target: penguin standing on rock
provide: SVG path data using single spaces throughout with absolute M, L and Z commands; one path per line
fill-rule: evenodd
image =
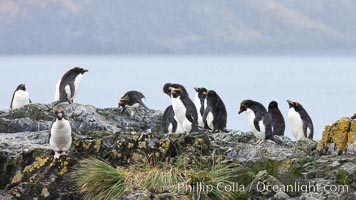
M 119 104 L 118 102 L 119 107 L 124 107 L 122 108 L 129 107 L 137 107 L 141 106 L 145 108 L 146 109 L 150 109 L 144 104 L 145 98 L 145 97 L 143 94 L 143 93 L 136 91 L 129 91 L 122 97 L 120 99 Z
M 55 101 L 62 102 L 67 102 L 70 104 L 72 104 L 79 90 L 80 84 L 82 80 L 84 72 L 85 73 L 89 71 L 80 67 L 76 67 L 66 72 L 62 78 L 57 84 L 56 88 Z
M 248 123 L 255 136 L 257 140 L 256 144 L 261 144 L 267 139 L 272 139 L 273 141 L 273 137 L 271 125 L 271 118 L 266 109 L 261 103 L 251 100 L 243 100 L 240 105 L 240 109 L 238 113 L 239 114 L 246 111 Z
M 272 129 L 273 135 L 284 136 L 285 128 L 285 121 L 281 112 L 278 107 L 278 103 L 275 101 L 271 101 L 268 107 L 268 112 L 272 120 Z
M 301 139 L 307 137 L 305 138 L 313 139 L 313 131 L 314 133 L 313 123 L 310 117 L 306 111 L 300 103 L 291 101 L 292 100 L 287 100 L 287 101 L 289 105 L 288 117 L 291 129 L 291 130 L 297 141 Z
M 172 105 L 169 105 L 164 112 L 162 119 L 162 132 L 165 133 L 183 133 L 183 131 L 177 121 L 175 115 Z M 163 87 L 163 92 L 169 96 L 171 91 L 170 88 L 175 88 L 180 89 L 187 97 L 188 95 L 188 94 L 184 86 L 180 84 L 178 84 L 166 83 Z
M 63 109 L 57 109 L 55 112 L 55 119 L 52 125 L 50 135 L 49 143 L 51 148 L 55 153 L 54 157 L 55 159 L 59 159 L 61 155 L 66 155 L 66 153 L 70 148 L 72 142 L 71 131 L 71 127 L 69 121 L 66 119 L 65 114 Z
M 198 116 L 198 123 L 199 127 L 204 128 L 204 124 L 203 119 L 204 112 L 206 105 L 204 104 L 205 102 L 206 97 L 207 89 L 202 87 L 198 88 L 198 87 L 193 88 L 195 89 L 196 93 L 194 101 L 195 106 L 197 110 Z
M 170 88 L 170 91 L 172 103 L 172 107 L 174 111 L 175 117 L 178 123 L 181 127 L 184 132 L 187 133 L 198 131 L 198 116 L 197 111 L 193 103 L 188 96 L 184 94 L 180 88 Z
M 10 109 L 17 109 L 27 105 L 31 103 L 31 101 L 29 97 L 29 93 L 30 92 L 26 91 L 26 87 L 25 84 L 22 84 L 18 85 L 15 91 L 14 91 L 10 106 Z
M 205 128 L 209 128 L 212 132 L 221 131 L 226 131 L 227 117 L 227 112 L 225 106 L 223 102 L 217 93 L 213 90 L 208 90 L 210 91 L 206 92 L 205 91 L 206 97 L 207 106 L 204 112 L 203 119 Z

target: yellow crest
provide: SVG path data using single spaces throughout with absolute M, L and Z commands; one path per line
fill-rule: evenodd
M 120 101 L 129 101 L 129 96 L 127 95 L 121 98 L 120 97 Z

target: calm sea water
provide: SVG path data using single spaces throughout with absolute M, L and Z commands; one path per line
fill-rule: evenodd
M 355 85 L 356 59 L 351 57 L 341 57 L 319 56 L 312 57 L 244 56 L 5 56 L 0 58 L 0 110 L 6 110 L 9 106 L 13 91 L 19 83 L 26 83 L 33 102 L 48 103 L 53 102 L 56 83 L 67 70 L 75 66 L 82 66 L 90 70 L 85 76 L 76 102 L 84 104 L 90 104 L 100 107 L 116 107 L 119 97 L 129 90 L 137 90 L 145 93 L 147 106 L 153 109 L 164 110 L 170 103 L 170 98 L 161 92 L 163 84 L 167 82 L 174 82 L 184 84 L 193 98 L 195 93 L 193 87 L 201 86 L 216 90 L 225 103 L 228 111 L 228 128 L 246 131 L 249 130 L 245 114 L 237 115 L 240 102 L 245 99 L 251 99 L 262 102 L 266 107 L 271 100 L 277 100 L 285 119 L 287 116 L 288 106 L 286 99 L 300 102 L 312 117 L 315 128 L 315 139 L 320 139 L 324 126 L 333 122 L 343 116 L 350 116 L 356 112 L 356 90 Z M 286 135 L 293 138 L 287 122 Z

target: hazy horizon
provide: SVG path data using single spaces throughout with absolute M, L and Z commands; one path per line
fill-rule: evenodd
M 64 0 L 50 1 L 28 0 L 1 0 L 0 7 L 0 54 L 6 55 L 17 54 L 98 54 L 194 54 L 286 54 L 356 54 L 356 33 L 355 18 L 356 2 L 347 0 L 334 0 L 326 1 L 320 0 L 310 1 L 306 0 L 292 1 L 275 0 L 267 1 L 254 0 L 248 1 L 241 0 L 231 1 L 227 0 L 181 1 L 158 0 L 149 2 L 144 0 L 133 1 L 119 0 L 96 1 L 92 0 L 82 1 Z

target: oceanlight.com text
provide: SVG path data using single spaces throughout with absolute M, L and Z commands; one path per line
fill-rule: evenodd
M 216 185 L 212 185 L 206 184 L 202 182 L 199 182 L 194 184 L 178 183 L 177 188 L 179 193 L 204 193 L 209 194 L 215 191 L 224 192 L 249 192 L 253 191 L 264 192 L 274 192 L 297 193 L 302 193 L 315 192 L 317 193 L 328 192 L 347 193 L 349 190 L 349 186 L 347 185 L 320 184 L 316 183 L 308 183 L 304 184 L 297 182 L 293 184 L 286 185 L 280 184 L 272 185 L 274 184 L 268 184 L 264 182 L 259 182 L 253 187 L 247 187 L 236 182 L 232 183 L 228 183 L 224 182 Z

